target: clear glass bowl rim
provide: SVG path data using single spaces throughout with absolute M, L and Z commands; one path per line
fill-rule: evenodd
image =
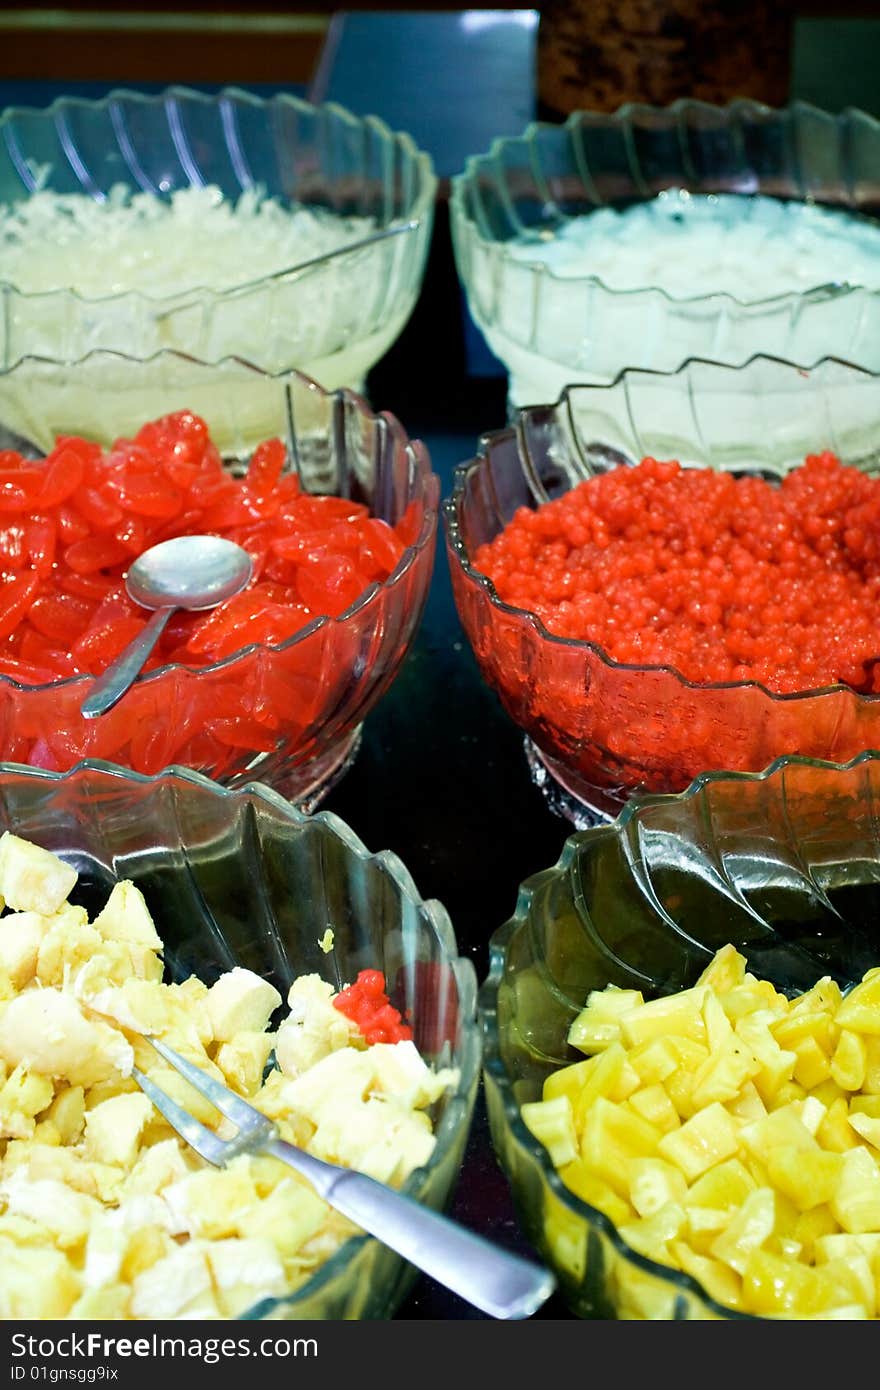
M 55 772 L 0 759 L 0 783 L 8 775 L 56 784 L 94 773 L 143 786 L 176 778 L 221 800 L 243 802 L 253 796 L 281 813 L 295 826 L 317 821 L 327 828 L 358 861 L 383 865 L 403 898 L 427 912 L 454 970 L 460 997 L 459 1017 L 462 1021 L 462 1064 L 456 1089 L 449 1095 L 448 1106 L 467 1107 L 467 1095 L 481 1064 L 482 1034 L 476 1012 L 477 979 L 474 964 L 459 954 L 454 929 L 445 907 L 436 899 L 423 899 L 402 859 L 392 850 L 370 852 L 346 822 L 328 809 L 306 813 L 262 782 L 251 782 L 237 788 L 226 787 L 185 766 L 173 764 L 156 774 L 142 774 L 102 759 L 82 759 L 66 771 Z M 324 1284 L 344 1273 L 348 1263 L 366 1242 L 377 1239 L 366 1233 L 350 1237 L 307 1281 L 288 1296 L 266 1298 L 251 1307 L 239 1320 L 261 1320 L 279 1304 L 292 1304 L 318 1293 Z M 415 1197 L 419 1186 L 419 1176 L 443 1157 L 452 1137 L 452 1125 L 437 1136 L 437 1143 L 426 1165 L 413 1171 L 400 1190 Z
M 732 690 L 756 688 L 773 703 L 786 703 L 822 697 L 849 697 L 867 705 L 876 703 L 880 696 L 863 694 L 841 684 L 781 693 L 774 692 L 758 681 L 692 682 L 673 666 L 618 662 L 611 658 L 599 644 L 585 639 L 566 638 L 549 632 L 538 615 L 528 610 L 515 607 L 500 599 L 490 578 L 474 568 L 468 556 L 461 533 L 459 510 L 467 477 L 474 470 L 486 465 L 494 441 L 518 435 L 517 423 L 480 435 L 476 455 L 454 467 L 452 492 L 441 504 L 449 548 L 461 570 L 483 591 L 493 609 L 528 624 L 540 640 L 571 649 L 592 653 L 606 668 L 636 673 L 661 673 L 673 677 L 681 687 L 696 690 Z M 826 364 L 842 367 L 865 378 L 880 381 L 880 373 L 832 356 L 820 358 L 807 368 L 771 354 L 758 353 L 736 366 L 697 356 L 688 358 L 672 372 L 649 368 L 626 367 L 605 384 L 573 383 L 565 387 L 554 403 L 521 407 L 516 411 L 517 420 L 533 411 L 569 409 L 569 399 L 580 390 L 608 390 L 636 378 L 671 378 L 683 376 L 694 366 L 708 366 L 720 372 L 738 374 L 760 362 L 774 363 L 799 374 L 819 369 Z
M 880 121 L 858 107 L 847 107 L 836 115 L 806 101 L 796 100 L 783 107 L 772 107 L 750 98 L 736 98 L 724 105 L 718 105 L 695 98 L 680 98 L 666 106 L 629 101 L 608 114 L 585 109 L 572 112 L 564 122 L 531 121 L 520 135 L 496 137 L 487 151 L 469 156 L 463 169 L 450 180 L 450 213 L 453 226 L 457 221 L 487 251 L 505 263 L 560 284 L 572 286 L 595 286 L 612 297 L 658 296 L 674 307 L 720 303 L 751 311 L 762 306 L 770 308 L 816 296 L 824 300 L 856 293 L 880 297 L 880 289 L 872 290 L 858 284 L 830 282 L 749 300 L 742 299 L 726 290 L 694 295 L 674 295 L 659 286 L 647 284 L 624 289 L 611 286 L 598 275 L 564 276 L 545 263 L 512 257 L 505 249 L 510 243 L 485 236 L 464 208 L 464 191 L 469 181 L 475 178 L 483 165 L 500 164 L 507 148 L 529 145 L 540 132 L 577 129 L 585 115 L 594 124 L 625 126 L 639 116 L 659 116 L 684 117 L 691 111 L 726 115 L 730 121 L 741 114 L 766 116 L 791 114 L 824 117 L 839 126 L 855 115 L 880 129 Z M 807 199 L 810 205 L 825 206 L 820 200 Z
M 549 875 L 564 877 L 583 844 L 613 836 L 639 814 L 642 807 L 680 803 L 696 798 L 706 784 L 726 782 L 765 783 L 792 765 L 833 772 L 847 771 L 866 763 L 880 763 L 880 750 L 866 750 L 844 764 L 791 754 L 778 757 L 759 772 L 712 771 L 699 774 L 681 793 L 640 793 L 631 798 L 613 822 L 568 834 L 556 863 L 527 877 L 520 885 L 513 915 L 493 932 L 488 943 L 490 968 L 479 989 L 478 1006 L 483 1036 L 483 1069 L 493 1077 L 503 1101 L 505 1121 L 514 1142 L 535 1160 L 554 1195 L 576 1218 L 600 1229 L 624 1259 L 649 1274 L 697 1295 L 720 1319 L 742 1321 L 763 1321 L 762 1316 L 732 1309 L 715 1301 L 696 1279 L 679 1269 L 654 1261 L 627 1245 L 608 1216 L 576 1195 L 562 1181 L 549 1159 L 546 1149 L 524 1124 L 500 1051 L 497 1024 L 496 998 L 503 977 L 508 946 L 515 933 L 527 923 L 535 887 Z
M 204 93 L 180 84 L 174 84 L 153 95 L 122 87 L 114 89 L 100 100 L 61 95 L 45 108 L 18 104 L 0 110 L 0 140 L 4 139 L 4 128 L 17 117 L 38 115 L 47 119 L 62 115 L 69 108 L 82 108 L 93 111 L 105 110 L 121 101 L 157 108 L 169 101 L 184 100 L 210 106 L 232 101 L 264 109 L 274 104 L 305 114 L 328 112 L 353 128 L 369 129 L 400 147 L 418 168 L 421 185 L 419 195 L 406 220 L 411 224 L 403 234 L 408 235 L 421 227 L 426 216 L 432 214 L 437 188 L 437 179 L 430 154 L 420 148 L 406 132 L 392 130 L 381 118 L 373 115 L 359 116 L 337 102 L 313 103 L 289 93 L 279 93 L 265 98 L 237 86 L 225 86 L 215 94 Z M 86 305 L 107 305 L 125 300 L 143 303 L 153 308 L 158 305 L 176 303 L 181 295 L 209 296 L 218 300 L 256 290 L 267 284 L 312 268 L 310 259 L 264 276 L 221 289 L 196 282 L 182 285 L 173 293 L 154 295 L 142 290 L 126 290 L 101 296 L 87 296 L 70 286 L 41 291 L 27 291 L 0 277 L 0 290 L 14 293 L 24 301 L 66 296 Z M 361 241 L 333 252 L 334 262 L 360 249 Z
M 428 494 L 440 481 L 431 469 L 431 462 L 426 446 L 419 439 L 410 439 L 400 422 L 390 412 L 373 410 L 365 398 L 348 388 L 328 390 L 295 368 L 268 371 L 245 359 L 231 354 L 212 362 L 172 349 L 163 349 L 144 359 L 113 350 L 98 348 L 70 362 L 37 355 L 26 355 L 5 369 L 0 369 L 0 377 L 10 375 L 34 362 L 71 371 L 99 357 L 147 366 L 159 361 L 180 360 L 210 371 L 221 369 L 228 364 L 235 364 L 269 381 L 296 379 L 326 399 L 347 399 L 371 419 L 384 419 L 390 432 L 414 459 L 423 476 L 423 483 Z M 431 542 L 436 532 L 439 508 L 426 496 L 421 528 L 417 539 L 406 547 L 392 573 L 381 583 L 373 582 L 337 617 L 325 615 L 316 618 L 279 644 L 253 643 L 210 665 L 192 668 L 181 663 L 167 663 L 137 677 L 132 686 L 141 688 L 171 672 L 178 672 L 191 679 L 226 669 L 256 652 L 284 652 L 329 624 L 342 625 L 355 618 L 403 579 L 418 557 Z M 0 673 L 0 687 L 7 686 L 26 694 L 87 684 L 95 679 L 94 674 L 84 673 L 41 684 L 26 684 Z

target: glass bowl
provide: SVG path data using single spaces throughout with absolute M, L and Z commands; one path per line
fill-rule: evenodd
M 210 246 L 204 249 L 179 285 L 162 295 L 114 290 L 87 298 L 68 287 L 33 293 L 0 279 L 4 311 L 0 325 L 0 365 L 36 354 L 72 361 L 99 347 L 145 357 L 170 346 L 212 361 L 228 355 L 243 355 L 270 372 L 297 367 L 328 388 L 361 388 L 366 374 L 397 338 L 418 298 L 431 233 L 436 182 L 431 160 L 406 134 L 392 132 L 375 116 L 359 117 L 333 103 L 317 106 L 284 94 L 265 99 L 232 87 L 212 96 L 173 86 L 154 97 L 118 89 L 99 102 L 63 97 L 46 109 L 11 107 L 0 113 L 0 204 L 21 204 L 38 191 L 84 195 L 102 203 L 119 186 L 169 202 L 176 191 L 212 185 L 232 207 L 241 195 L 259 191 L 291 211 L 302 208 L 351 220 L 351 249 L 316 259 L 314 249 L 288 266 L 265 273 L 257 260 L 236 286 L 211 284 Z M 358 249 L 352 238 L 363 240 L 364 232 L 393 234 Z
M 781 758 L 760 774 L 707 774 L 678 796 L 636 798 L 613 824 L 571 834 L 556 865 L 530 877 L 521 886 L 514 916 L 491 937 L 491 968 L 479 995 L 484 1047 L 484 1078 L 491 1133 L 526 1235 L 558 1276 L 560 1292 L 575 1315 L 590 1318 L 750 1318 L 717 1304 L 690 1276 L 652 1261 L 629 1248 L 606 1217 L 563 1185 L 546 1151 L 520 1119 L 521 1104 L 540 1098 L 545 1076 L 582 1056 L 566 1043 L 568 1028 L 591 991 L 612 984 L 656 997 L 692 986 L 716 950 L 730 941 L 747 959 L 751 970 L 786 994 L 805 991 L 826 973 L 847 988 L 880 962 L 880 854 L 875 807 L 880 788 L 880 753 L 866 752 L 847 765 L 797 758 Z
M 880 697 L 860 694 L 844 684 L 779 696 L 755 681 L 694 684 L 671 667 L 617 663 L 595 643 L 552 636 L 537 617 L 500 601 L 490 580 L 475 569 L 470 557 L 501 530 L 520 506 L 533 507 L 595 474 L 651 456 L 739 472 L 756 472 L 779 478 L 808 454 L 827 448 L 872 475 L 880 471 L 880 376 L 841 362 L 825 359 L 809 371 L 775 359 L 759 356 L 740 368 L 693 360 L 669 375 L 631 369 L 608 386 L 572 386 L 555 404 L 522 409 L 514 426 L 483 436 L 476 459 L 458 466 L 452 495 L 443 506 L 454 595 L 460 618 L 483 674 L 514 721 L 524 729 L 533 773 L 556 809 L 582 827 L 614 816 L 633 792 L 679 792 L 704 770 L 759 771 L 776 757 L 791 753 L 843 762 L 867 748 L 880 746 Z
M 850 284 L 826 283 L 750 303 L 746 284 L 741 295 L 705 291 L 675 299 L 658 287 L 612 290 L 596 274 L 566 275 L 510 254 L 515 237 L 543 243 L 574 218 L 604 207 L 621 208 L 646 203 L 667 189 L 703 194 L 757 194 L 821 204 L 865 216 L 880 214 L 880 121 L 856 109 L 833 115 L 801 102 L 775 109 L 744 98 L 721 107 L 688 98 L 664 107 L 629 103 L 613 113 L 574 111 L 563 124 L 533 123 L 521 136 L 498 139 L 487 153 L 473 156 L 452 182 L 450 213 L 457 268 L 475 321 L 508 371 L 511 408 L 555 399 L 568 383 L 608 381 L 628 366 L 672 370 L 693 355 L 739 364 L 757 353 L 773 354 L 809 366 L 823 356 L 837 356 L 880 370 L 880 293 Z
M 361 398 L 346 390 L 329 393 L 296 371 L 270 374 L 234 358 L 211 364 L 165 350 L 145 362 L 110 352 L 96 352 L 73 364 L 26 359 L 0 374 L 0 449 L 5 430 L 26 453 L 39 456 L 57 433 L 84 434 L 106 445 L 119 437 L 130 437 L 143 422 L 184 408 L 202 415 L 232 474 L 242 472 L 256 442 L 278 435 L 286 444 L 286 470 L 296 470 L 305 491 L 341 495 L 369 504 L 371 511 L 391 524 L 401 523 L 408 543 L 389 578 L 366 589 L 339 617 L 318 617 L 279 646 L 252 644 L 217 664 L 197 669 L 171 664 L 139 677 L 118 705 L 97 719 L 83 719 L 79 706 L 94 682 L 88 674 L 31 687 L 0 675 L 0 758 L 60 771 L 87 757 L 101 757 L 148 774 L 180 762 L 232 786 L 260 777 L 306 808 L 313 807 L 349 764 L 357 748 L 362 720 L 392 682 L 415 636 L 430 584 L 436 541 L 439 483 L 423 444 L 409 439 L 393 415 L 372 412 Z
M 445 1205 L 458 1175 L 478 1085 L 481 1043 L 475 1012 L 476 983 L 472 963 L 459 956 L 450 920 L 438 901 L 421 899 L 402 861 L 389 851 L 371 854 L 338 816 L 323 812 L 307 817 L 268 788 L 257 783 L 232 791 L 180 767 L 149 778 L 94 760 L 60 775 L 0 763 L 0 826 L 53 851 L 75 867 L 81 877 L 72 897 L 91 912 L 102 907 L 114 882 L 127 877 L 141 887 L 165 945 L 166 978 L 179 981 L 194 973 L 210 984 L 223 972 L 240 965 L 269 979 L 285 995 L 295 974 L 317 973 L 337 989 L 367 966 L 383 970 L 395 1006 L 411 1009 L 415 1043 L 427 1061 L 459 1068 L 459 1080 L 440 1101 L 435 1123 L 437 1143 L 427 1164 L 412 1174 L 403 1190 L 439 1210 Z M 289 1298 L 262 1301 L 246 1317 L 309 1319 L 391 1318 L 416 1276 L 413 1267 L 373 1238 L 364 1235 L 351 1239 Z M 328 955 L 318 944 L 329 924 L 335 936 Z

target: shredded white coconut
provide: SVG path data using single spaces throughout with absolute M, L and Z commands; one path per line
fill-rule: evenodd
M 235 202 L 225 199 L 218 186 L 192 187 L 175 191 L 167 201 L 147 192 L 134 192 L 120 183 L 101 203 L 84 194 L 59 194 L 43 189 L 21 202 L 0 205 L 0 279 L 29 294 L 70 288 L 85 298 L 96 299 L 136 290 L 158 299 L 200 287 L 224 290 L 285 270 L 359 240 L 377 229 L 374 218 L 346 217 L 318 208 L 283 204 L 258 189 L 245 190 Z

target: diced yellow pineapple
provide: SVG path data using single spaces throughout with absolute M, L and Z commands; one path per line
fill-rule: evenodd
M 552 1072 L 545 1078 L 542 1089 L 542 1100 L 546 1101 L 555 1099 L 564 1093 L 573 1104 L 596 1066 L 598 1057 L 589 1057 L 584 1060 L 560 1068 Z
M 684 1205 L 688 1211 L 702 1208 L 719 1210 L 729 1213 L 739 1208 L 755 1186 L 754 1180 L 739 1158 L 732 1158 L 709 1169 L 692 1183 L 684 1199 Z
M 524 1123 L 531 1132 L 546 1148 L 555 1167 L 559 1168 L 573 1161 L 578 1155 L 578 1136 L 575 1128 L 573 1107 L 567 1094 L 562 1094 L 551 1100 L 524 1103 L 521 1108 L 521 1115 Z
M 628 1054 L 630 1063 L 638 1074 L 644 1085 L 662 1083 L 677 1071 L 681 1063 L 679 1054 L 670 1038 L 660 1037 L 649 1041 L 634 1048 Z M 707 1055 L 704 1048 L 699 1048 L 700 1061 Z
M 792 1233 L 801 1246 L 803 1259 L 808 1263 L 814 1262 L 817 1244 L 821 1239 L 839 1231 L 839 1226 L 827 1204 L 814 1207 L 800 1214 L 796 1219 Z
M 806 1098 L 807 1092 L 805 1087 L 796 1080 L 792 1079 L 782 1083 L 768 1102 L 768 1110 L 774 1110 L 791 1106 L 799 1107 Z
M 693 1115 L 677 1130 L 663 1136 L 657 1145 L 657 1151 L 681 1169 L 690 1182 L 713 1166 L 736 1155 L 740 1146 L 736 1125 L 720 1103 L 716 1102 Z
M 844 1090 L 854 1092 L 860 1090 L 866 1080 L 867 1060 L 867 1048 L 864 1035 L 847 1029 L 841 1029 L 837 1045 L 831 1060 L 830 1073 L 833 1080 Z
M 769 1027 L 774 1015 L 763 1011 L 738 1018 L 735 1028 L 736 1033 L 750 1048 L 760 1064 L 760 1071 L 754 1076 L 754 1083 L 764 1103 L 769 1104 L 781 1085 L 792 1077 L 797 1059 L 794 1052 L 780 1047 Z
M 554 1266 L 579 1284 L 585 1273 L 588 1233 L 588 1225 L 580 1215 L 570 1210 L 554 1192 L 548 1190 L 545 1194 L 543 1229 L 550 1259 Z
M 253 1202 L 237 1212 L 235 1230 L 242 1237 L 264 1237 L 270 1239 L 284 1258 L 294 1257 L 305 1242 L 318 1233 L 327 1219 L 328 1209 L 326 1202 L 304 1181 L 293 1176 L 283 1179 L 263 1200 Z
M 670 1249 L 671 1256 L 682 1270 L 696 1280 L 712 1299 L 725 1306 L 735 1309 L 741 1308 L 741 1282 L 737 1273 L 721 1262 L 697 1253 L 685 1241 L 671 1242 Z
M 862 1089 L 866 1094 L 880 1094 L 880 1036 L 864 1035 L 866 1047 L 866 1071 Z
M 75 1142 L 82 1134 L 84 1122 L 84 1092 L 81 1086 L 69 1086 L 58 1091 L 47 1113 L 57 1128 L 61 1143 L 68 1144 Z
M 80 1280 L 65 1253 L 50 1247 L 23 1247 L 3 1238 L 0 1242 L 0 1320 L 56 1320 L 65 1318 L 80 1294 Z
M 665 1207 L 671 1205 L 680 1205 L 684 1202 L 687 1191 L 687 1182 L 680 1170 L 659 1157 L 634 1158 L 629 1167 L 630 1199 L 639 1218 L 649 1218 Z
M 274 1035 L 267 1032 L 248 1031 L 238 1034 L 232 1042 L 220 1044 L 214 1059 L 231 1087 L 246 1097 L 252 1097 L 262 1084 L 263 1076 L 274 1041 Z
M 697 1109 L 715 1102 L 725 1103 L 734 1101 L 739 1095 L 743 1086 L 754 1078 L 761 1069 L 761 1065 L 750 1048 L 729 1027 L 727 1036 L 712 1049 L 709 1056 L 694 1074 L 690 1097 L 690 1104 Z
M 860 1142 L 849 1122 L 849 1108 L 846 1100 L 841 1096 L 830 1104 L 825 1115 L 816 1132 L 816 1137 L 819 1143 L 824 1149 L 835 1152 L 844 1152 L 857 1146 Z
M 632 1219 L 635 1215 L 633 1207 L 625 1200 L 605 1181 L 594 1172 L 583 1160 L 579 1158 L 559 1169 L 559 1176 L 568 1188 L 582 1200 L 605 1214 L 614 1225 L 618 1226 Z
M 680 1240 L 686 1224 L 685 1212 L 679 1204 L 669 1202 L 653 1215 L 621 1225 L 617 1231 L 627 1245 L 648 1258 L 665 1263 L 673 1263 L 669 1248 L 670 1242 Z
M 768 1242 L 777 1229 L 777 1196 L 770 1187 L 758 1187 L 749 1192 L 741 1207 L 733 1213 L 724 1231 L 709 1246 L 712 1256 L 729 1266 L 739 1274 L 744 1275 L 753 1253 Z
M 847 1289 L 841 1287 L 834 1277 L 826 1274 L 819 1268 L 812 1268 L 756 1248 L 749 1257 L 742 1279 L 742 1299 L 745 1310 L 767 1316 L 787 1314 L 799 1317 L 810 1317 L 850 1303 Z
M 658 1129 L 622 1105 L 611 1102 L 603 1097 L 598 1097 L 586 1115 L 581 1135 L 581 1155 L 585 1162 L 623 1197 L 628 1198 L 629 1184 L 628 1170 L 632 1159 L 656 1153 L 661 1136 Z
M 753 1082 L 749 1081 L 744 1084 L 736 1098 L 728 1103 L 726 1107 L 731 1116 L 744 1123 L 750 1122 L 761 1118 L 767 1114 L 767 1109 Z
M 741 1127 L 740 1136 L 742 1144 L 758 1161 L 766 1163 L 769 1152 L 774 1146 L 785 1145 L 811 1151 L 817 1151 L 819 1147 L 814 1137 L 803 1123 L 797 1103 L 791 1103 L 769 1112 L 764 1118 Z
M 680 1118 L 665 1089 L 660 1083 L 642 1087 L 630 1095 L 626 1103 L 638 1114 L 665 1134 L 680 1126 Z
M 849 1122 L 852 1129 L 876 1150 L 880 1150 L 880 1118 L 874 1118 L 862 1113 L 850 1111 Z M 0 1100 L 2 1100 L 2 1093 L 0 1093 Z
M 880 1035 L 880 972 L 870 970 L 860 983 L 845 995 L 836 1013 L 836 1022 L 840 1028 L 874 1036 Z
M 761 1012 L 768 1016 L 784 1015 L 788 1010 L 788 1000 L 777 992 L 771 982 L 764 980 L 759 980 L 747 973 L 742 984 L 735 987 L 723 995 L 721 1001 L 726 1014 L 734 1026 L 740 1018 Z
M 857 1234 L 880 1229 L 880 1168 L 866 1147 L 860 1146 L 849 1150 L 843 1156 L 843 1169 L 834 1195 L 829 1202 L 830 1209 L 844 1231 Z
M 842 1173 L 844 1160 L 841 1154 L 820 1150 L 806 1150 L 799 1144 L 775 1144 L 767 1150 L 765 1158 L 767 1170 L 772 1183 L 783 1193 L 790 1198 L 801 1211 L 830 1202 L 835 1192 Z
M 570 1045 L 585 1053 L 592 1054 L 600 1051 L 620 1038 L 619 1021 L 621 1014 L 643 1003 L 643 996 L 640 991 L 624 989 L 610 985 L 600 991 L 593 991 L 588 994 L 586 1006 L 571 1024 L 567 1038 Z
M 33 1117 L 51 1104 L 54 1094 L 53 1082 L 46 1076 L 32 1072 L 19 1063 L 0 1089 L 0 1137 L 26 1139 L 33 1135 L 35 1126 Z
M 831 1057 L 815 1036 L 805 1036 L 795 1045 L 796 1060 L 793 1077 L 796 1082 L 808 1090 L 826 1080 L 831 1074 Z
M 874 1118 L 880 1118 L 880 1095 L 873 1094 L 869 1095 L 856 1094 L 848 1097 L 848 1114 L 862 1114 Z
M 717 995 L 710 990 L 704 998 L 702 1012 L 706 1033 L 705 1041 L 710 1055 L 719 1050 L 729 1041 L 733 1033 L 732 1026 Z
M 746 958 L 731 944 L 726 944 L 717 951 L 696 982 L 697 987 L 704 986 L 713 991 L 715 995 L 722 995 L 742 984 L 746 977 Z
M 657 998 L 623 1012 L 619 1019 L 621 1040 L 628 1046 L 633 1046 L 661 1036 L 679 1034 L 697 1043 L 706 1044 L 706 1030 L 702 1015 L 702 1007 L 707 991 L 704 985 Z
M 833 1257 L 821 1265 L 821 1271 L 833 1279 L 840 1289 L 849 1293 L 849 1302 L 863 1307 L 865 1316 L 871 1318 L 875 1317 L 877 1300 L 874 1277 L 870 1263 L 865 1253 L 851 1253 L 842 1257 Z
M 619 1042 L 613 1042 L 600 1054 L 588 1060 L 586 1077 L 573 1102 L 574 1124 L 579 1134 L 582 1129 L 585 1117 L 594 1101 L 600 1096 L 617 1103 L 621 1102 L 638 1089 L 640 1082 L 638 1074 L 628 1062 L 626 1051 Z

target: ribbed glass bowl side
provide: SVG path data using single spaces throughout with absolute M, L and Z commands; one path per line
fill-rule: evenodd
M 566 1040 L 568 1029 L 590 991 L 612 984 L 656 997 L 691 986 L 716 949 L 730 941 L 746 956 L 751 970 L 787 994 L 808 989 L 826 973 L 846 989 L 880 961 L 880 848 L 875 811 L 880 788 L 880 753 L 870 751 L 844 765 L 802 758 L 781 758 L 759 774 L 706 774 L 678 796 L 636 798 L 613 824 L 570 835 L 558 863 L 523 882 L 513 917 L 491 937 L 490 971 L 478 994 L 484 1049 L 484 1077 L 492 1138 L 527 1236 L 559 1276 L 561 1292 L 578 1317 L 746 1318 L 715 1303 L 690 1277 L 647 1259 L 627 1247 L 607 1217 L 564 1187 L 546 1152 L 520 1119 L 521 1104 L 540 1098 L 544 1079 L 560 1066 L 583 1058 Z
M 670 375 L 630 369 L 608 386 L 572 386 L 555 404 L 522 410 L 513 427 L 482 437 L 477 458 L 461 465 L 443 511 L 454 594 L 460 617 L 483 674 L 514 721 L 528 734 L 552 777 L 576 800 L 612 816 L 634 791 L 678 792 L 708 768 L 757 771 L 782 754 L 800 754 L 843 762 L 880 743 L 880 700 L 840 685 L 780 697 L 755 682 L 693 684 L 672 668 L 618 664 L 597 644 L 552 636 L 535 616 L 500 601 L 491 582 L 473 565 L 476 549 L 496 536 L 520 506 L 535 506 L 614 466 L 634 464 L 647 455 L 727 470 L 781 477 L 809 453 L 833 448 L 844 461 L 875 475 L 880 469 L 880 376 L 844 363 L 825 359 L 809 372 L 773 358 L 758 357 L 739 368 L 694 360 Z
M 57 853 L 80 872 L 75 898 L 91 911 L 99 910 L 116 880 L 130 878 L 142 889 L 165 945 L 166 977 L 179 981 L 194 973 L 209 983 L 238 964 L 269 978 L 284 996 L 295 975 L 315 972 L 338 989 L 366 967 L 383 969 L 395 1006 L 411 1010 L 416 1044 L 428 1062 L 459 1067 L 459 1081 L 438 1104 L 435 1151 L 426 1165 L 412 1174 L 405 1189 L 419 1200 L 442 1210 L 457 1178 L 470 1123 L 479 1076 L 481 1041 L 476 1018 L 476 982 L 472 963 L 459 956 L 452 926 L 441 904 L 420 897 L 405 866 L 392 852 L 369 853 L 345 823 L 325 811 L 307 817 L 264 785 L 252 784 L 234 792 L 180 767 L 150 779 L 101 762 L 85 762 L 61 775 L 0 763 L 0 831 L 8 829 Z M 278 1318 L 391 1318 L 416 1275 L 412 1267 L 371 1237 L 353 1238 L 289 1298 L 265 1301 L 247 1316 Z M 334 931 L 332 949 L 326 954 L 318 945 L 328 926 Z
M 544 265 L 513 258 L 509 244 L 516 237 L 547 238 L 572 218 L 602 207 L 646 202 L 665 189 L 680 189 L 699 194 L 762 194 L 781 199 L 813 202 L 866 216 L 880 215 L 880 121 L 854 108 L 835 115 L 800 101 L 778 109 L 742 98 L 722 107 L 686 98 L 663 108 L 629 103 L 613 113 L 575 112 L 562 124 L 532 123 L 521 136 L 499 138 L 487 153 L 473 156 L 452 182 L 450 216 L 457 267 L 473 315 L 493 350 L 509 368 L 511 408 L 555 399 L 570 381 L 608 381 L 627 366 L 673 371 L 688 357 L 703 356 L 738 365 L 760 351 L 810 366 L 824 355 L 839 356 L 873 370 L 880 370 L 880 292 L 843 284 L 818 285 L 751 303 L 746 285 L 741 296 L 705 292 L 676 300 L 657 287 L 614 291 L 595 275 L 560 276 Z
M 359 117 L 337 104 L 314 105 L 285 93 L 264 99 L 231 86 L 211 97 L 184 87 L 171 87 L 153 97 L 120 88 L 98 102 L 64 97 L 45 109 L 11 107 L 0 113 L 0 203 L 19 203 L 41 188 L 103 200 L 116 184 L 166 200 L 177 190 L 214 184 L 231 203 L 246 191 L 259 190 L 285 205 L 368 219 L 375 230 L 406 226 L 401 233 L 314 264 L 306 262 L 266 276 L 256 264 L 247 282 L 231 288 L 212 286 L 207 258 L 178 292 L 159 297 L 133 292 L 115 292 L 101 298 L 85 298 L 68 288 L 30 294 L 17 285 L 0 283 L 0 363 L 7 365 L 34 354 L 72 360 L 100 347 L 147 357 L 162 348 L 177 348 L 211 361 L 233 354 L 245 356 L 271 372 L 298 367 L 330 389 L 361 386 L 367 372 L 398 336 L 418 298 L 431 234 L 437 180 L 428 154 L 374 116 Z
M 233 786 L 258 777 L 311 806 L 350 758 L 364 717 L 388 688 L 417 632 L 429 586 L 435 553 L 439 484 L 423 444 L 411 440 L 390 413 L 373 413 L 361 398 L 348 391 L 327 392 L 298 372 L 270 374 L 236 358 L 210 364 L 167 350 L 145 361 L 113 353 L 95 352 L 76 364 L 28 358 L 0 375 L 0 423 L 28 453 L 39 455 L 58 434 L 84 434 L 105 444 L 130 435 L 145 421 L 182 408 L 202 415 L 231 472 L 241 473 L 256 442 L 277 435 L 287 444 L 287 469 L 297 473 L 305 491 L 345 496 L 368 504 L 375 515 L 401 528 L 406 547 L 391 576 L 372 585 L 339 617 L 317 618 L 280 646 L 254 644 L 210 667 L 165 666 L 138 678 L 122 702 L 98 720 L 85 720 L 79 708 L 92 680 L 87 676 L 31 687 L 0 676 L 0 757 L 60 771 L 83 758 L 102 757 L 149 774 L 180 762 Z

